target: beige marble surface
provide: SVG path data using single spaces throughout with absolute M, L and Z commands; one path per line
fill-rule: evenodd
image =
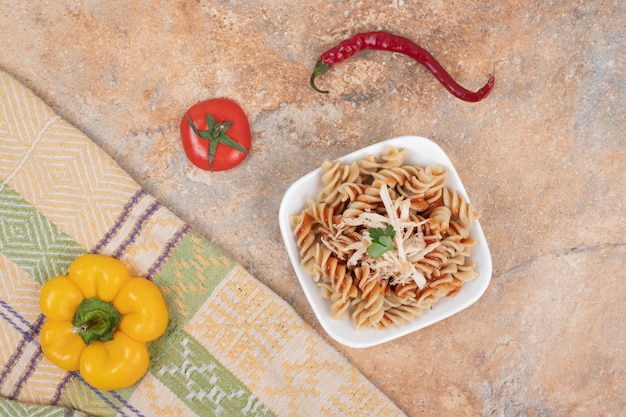
M 107 2 L 89 0 L 28 2 L 0 0 L 0 66 L 36 91 L 54 109 L 96 141 L 149 192 L 204 235 L 221 246 L 292 305 L 313 326 L 323 334 L 298 284 L 281 241 L 277 220 L 279 202 L 289 184 L 322 162 L 381 140 L 407 134 L 426 136 L 440 144 L 453 160 L 477 209 L 493 255 L 493 279 L 484 297 L 464 313 L 416 333 L 377 347 L 360 350 L 334 345 L 410 416 L 623 416 L 626 385 L 626 247 L 625 46 L 626 3 L 619 0 L 533 2 L 456 0 L 417 3 L 405 0 L 373 1 L 211 0 Z M 185 109 L 198 101 L 221 95 L 237 100 L 249 115 L 253 133 L 253 151 L 245 163 L 235 170 L 218 173 L 199 172 L 185 160 L 177 127 Z M 464 103 L 448 94 L 423 68 L 402 56 L 368 51 L 337 67 L 318 81 L 332 89 L 328 96 L 313 92 L 307 81 L 319 53 L 353 33 L 382 28 L 414 39 L 433 53 L 468 89 L 480 88 L 488 73 L 495 73 L 496 87 L 489 98 L 477 104 Z

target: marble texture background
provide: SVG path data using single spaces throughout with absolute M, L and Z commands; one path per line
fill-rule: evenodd
M 456 1 L 274 0 L 97 1 L 87 0 L 29 2 L 0 0 L 0 67 L 28 85 L 66 119 L 90 136 L 148 191 L 179 216 L 224 249 L 292 305 L 314 327 L 323 334 L 297 282 L 281 240 L 277 219 L 280 199 L 291 182 L 330 159 L 384 139 L 404 135 L 421 135 L 436 141 L 450 155 L 477 209 L 493 255 L 493 281 L 483 298 L 464 313 L 396 341 L 368 349 L 350 349 L 331 342 L 410 416 L 620 416 L 626 407 L 626 283 L 626 149 L 625 145 L 626 3 L 620 0 L 560 1 Z M 216 173 L 201 172 L 186 161 L 177 128 L 184 110 L 198 101 L 222 95 L 238 101 L 250 117 L 254 147 L 247 161 L 235 170 Z M 320 95 L 309 88 L 309 76 L 319 53 L 357 32 L 382 29 L 410 37 L 432 52 L 464 86 L 477 90 L 493 72 L 497 83 L 490 97 L 479 103 L 466 103 L 452 97 L 422 67 L 400 55 L 369 51 L 359 54 L 319 79 L 319 86 L 332 88 L 330 95 Z

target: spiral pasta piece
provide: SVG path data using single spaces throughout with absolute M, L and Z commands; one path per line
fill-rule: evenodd
M 315 275 L 316 251 L 318 245 L 315 231 L 313 229 L 313 217 L 307 212 L 306 211 L 296 216 L 291 216 L 291 222 L 294 229 L 294 233 L 299 251 L 302 266 L 309 273 Z
M 407 195 L 421 195 L 431 202 L 435 201 L 441 194 L 441 190 L 444 188 L 446 179 L 447 171 L 441 168 L 434 168 L 428 167 L 426 168 L 420 168 L 416 170 L 415 175 L 411 176 L 407 182 L 401 186 L 402 194 Z
M 316 268 L 322 276 L 329 279 L 335 292 L 340 293 L 343 298 L 353 298 L 357 295 L 358 291 L 351 273 L 348 273 L 347 268 L 345 263 L 340 261 L 328 248 L 322 246 L 318 254 L 319 259 L 316 259 Z
M 345 297 L 340 292 L 334 292 L 330 298 L 332 302 L 331 307 L 331 316 L 335 319 L 344 319 L 349 318 L 350 312 L 350 305 L 351 307 L 350 299 Z
M 409 283 L 396 285 L 393 290 L 400 299 L 406 299 L 409 297 L 416 297 L 417 293 L 419 289 L 418 285 L 414 282 Z
M 452 276 L 460 281 L 464 282 L 468 282 L 474 280 L 478 275 L 476 268 L 476 264 L 477 263 L 473 262 L 467 265 L 457 265 L 457 271 L 452 273 Z
M 479 213 L 473 210 L 472 206 L 455 191 L 445 187 L 443 190 L 443 199 L 444 205 L 450 208 L 453 214 L 460 222 L 463 227 L 470 227 L 473 222 L 480 217 Z
M 359 296 L 352 302 L 354 309 L 352 316 L 355 321 L 357 328 L 366 327 L 376 327 L 378 322 L 380 322 L 384 314 L 384 302 L 386 282 L 370 281 L 360 288 Z
M 312 218 L 314 223 L 321 229 L 320 232 L 328 234 L 335 234 L 336 230 L 336 225 L 339 221 L 341 216 L 335 216 L 335 210 L 324 203 L 316 203 L 309 199 L 307 212 Z
M 358 183 L 343 183 L 339 188 L 339 192 L 342 196 L 341 201 L 344 202 L 350 202 L 355 201 L 358 197 L 364 193 L 366 189 L 366 185 Z
M 359 169 L 356 163 L 345 165 L 338 161 L 332 162 L 327 160 L 322 165 L 322 169 L 323 173 L 322 177 L 322 181 L 325 185 L 322 189 L 318 198 L 319 200 L 332 207 L 339 205 L 341 202 L 341 196 L 339 189 L 341 184 L 346 183 L 355 182 L 359 177 Z
M 401 325 L 419 316 L 423 313 L 424 309 L 416 304 L 412 303 L 410 304 L 403 304 L 385 311 L 383 317 L 378 324 L 377 328 L 384 328 Z
M 377 212 L 382 205 L 382 201 L 380 197 L 380 192 L 378 188 L 370 186 L 364 188 L 361 194 L 347 204 L 343 212 L 343 218 L 357 218 L 361 213 L 368 212 Z
M 383 162 L 381 166 L 384 169 L 398 167 L 402 165 L 406 157 L 407 152 L 406 149 L 397 148 L 393 147 L 389 147 L 385 155 L 384 154 L 381 158 Z
M 384 168 L 372 174 L 374 180 L 373 184 L 376 185 L 383 182 L 389 187 L 403 187 L 418 175 L 423 170 L 419 167 L 413 166 L 398 166 L 400 167 Z
M 357 165 L 359 168 L 359 174 L 360 178 L 365 179 L 370 179 L 374 173 L 378 171 L 382 167 L 382 163 L 380 163 L 373 155 L 369 155 L 364 158 L 357 161 Z
M 437 206 L 430 212 L 430 216 L 428 220 L 430 226 L 434 229 L 439 233 L 447 231 L 450 225 L 450 221 L 452 216 L 452 212 L 449 207 L 443 206 Z

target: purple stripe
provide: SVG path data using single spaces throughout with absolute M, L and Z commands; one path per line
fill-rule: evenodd
M 68 372 L 60 384 L 58 385 L 54 396 L 52 397 L 51 402 L 52 405 L 57 405 L 61 398 L 62 392 L 71 379 L 77 376 L 78 372 L 74 371 L 70 372 Z
M 160 204 L 155 201 L 150 206 L 139 218 L 132 231 L 130 234 L 117 250 L 113 256 L 116 258 L 120 258 L 122 254 L 129 245 L 132 244 L 141 231 L 144 225 L 149 218 L 160 208 Z
M 107 397 L 104 392 L 97 389 L 88 384 L 80 375 L 78 371 L 73 371 L 68 373 L 64 379 L 58 387 L 54 397 L 52 399 L 51 404 L 58 405 L 62 395 L 62 392 L 71 379 L 76 378 L 80 380 L 84 385 L 90 389 L 107 404 L 110 408 L 115 410 L 121 415 L 127 415 L 121 409 L 126 408 L 133 412 L 137 417 L 144 417 L 139 411 L 132 406 L 120 395 L 115 391 L 109 391 L 105 392 L 112 396 L 121 403 L 121 406 L 117 406 L 109 399 Z
M 40 315 L 36 322 L 34 327 L 32 327 L 30 331 L 25 334 L 24 333 L 24 337 L 11 357 L 7 362 L 3 371 L 0 375 L 0 385 L 3 384 L 7 376 L 11 371 L 22 354 L 26 344 L 32 342 L 36 334 L 38 334 L 40 328 L 44 320 L 44 316 Z
M 79 376 L 79 377 L 84 383 L 87 387 L 91 388 L 92 391 L 106 403 L 109 407 L 117 412 L 122 415 L 127 415 L 121 411 L 119 407 L 118 407 L 104 395 L 103 391 L 101 391 L 95 388 L 90 385 Z
M 24 384 L 32 374 L 34 371 L 38 362 L 42 359 L 42 351 L 39 346 L 35 355 L 31 358 L 28 366 L 26 370 L 20 378 L 17 383 L 13 392 L 9 398 L 12 399 L 16 399 L 18 396 Z
M 91 253 L 99 253 L 102 249 L 120 229 L 128 217 L 130 212 L 134 206 L 136 206 L 141 199 L 148 194 L 141 188 L 137 193 L 134 194 L 124 207 L 122 213 L 121 213 L 113 226 L 97 244 L 92 248 Z
M 113 392 L 110 392 L 115 398 L 123 404 L 122 408 L 126 408 L 132 412 L 137 416 L 139 417 L 143 417 L 144 415 L 127 401 L 116 391 L 111 391 Z
M 32 325 L 8 304 L 4 300 L 0 300 L 0 305 L 6 310 L 12 314 L 12 316 L 22 323 L 32 331 L 33 329 Z M 0 315 L 6 319 L 10 323 L 11 323 L 13 327 L 21 333 L 23 334 L 27 333 L 13 323 L 9 317 L 2 313 Z
M 0 312 L 0 317 L 1 317 L 7 321 L 11 326 L 24 336 L 26 336 L 28 332 L 23 330 L 21 326 L 20 326 L 16 323 L 8 316 L 2 312 Z
M 189 225 L 184 225 L 180 230 L 176 232 L 172 238 L 168 241 L 163 252 L 155 262 L 150 268 L 147 273 L 146 279 L 152 280 L 165 261 L 168 259 L 175 246 L 179 243 L 183 236 L 187 234 L 191 229 Z
M 102 391 L 93 387 L 89 384 L 78 374 L 77 378 L 83 382 L 85 386 L 95 393 L 105 403 L 112 409 L 116 411 L 117 415 L 128 416 L 128 414 L 124 413 L 122 409 L 127 403 L 122 397 L 122 403 L 123 403 L 121 407 L 113 403 L 104 393 L 111 393 L 111 391 Z

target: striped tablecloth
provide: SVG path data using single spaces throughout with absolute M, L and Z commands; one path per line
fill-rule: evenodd
M 0 70 L 0 415 L 239 416 L 397 416 L 403 413 L 337 351 L 304 322 L 286 302 L 252 276 L 232 258 L 180 220 L 145 191 L 87 137 L 52 111 L 44 102 L 13 77 Z M 164 294 L 170 313 L 170 324 L 165 335 L 150 344 L 151 365 L 146 376 L 131 388 L 115 391 L 99 391 L 86 384 L 77 372 L 62 371 L 42 356 L 38 334 L 44 320 L 37 303 L 42 284 L 51 277 L 66 274 L 70 263 L 84 252 L 107 254 L 123 261 L 135 276 L 144 276 L 156 283 Z

